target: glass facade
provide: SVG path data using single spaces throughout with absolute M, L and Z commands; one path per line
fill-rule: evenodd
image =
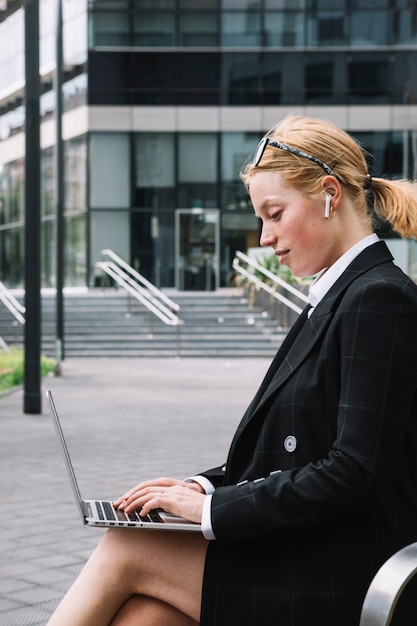
M 258 246 L 259 227 L 238 174 L 265 129 L 262 120 L 269 119 L 271 108 L 315 110 L 326 117 L 326 108 L 339 109 L 362 107 L 369 111 L 378 106 L 398 111 L 417 104 L 417 2 L 406 0 L 150 0 L 63 0 L 64 33 L 64 68 L 63 107 L 65 116 L 83 111 L 81 118 L 89 121 L 79 132 L 65 122 L 65 285 L 94 285 L 100 282 L 95 266 L 103 249 L 111 248 L 159 287 L 208 288 L 230 285 L 232 260 L 236 251 Z M 0 12 L 0 279 L 10 287 L 24 285 L 24 154 L 15 154 L 15 139 L 21 138 L 24 130 L 24 72 L 23 9 L 16 0 L 16 10 L 6 17 Z M 380 122 L 373 131 L 351 131 L 374 158 L 369 168 L 376 175 L 417 177 L 417 134 L 412 123 L 400 130 L 391 130 L 387 114 L 386 130 Z M 43 144 L 41 168 L 42 227 L 42 285 L 55 286 L 55 190 L 54 139 Z M 55 33 L 53 0 L 41 1 L 41 116 L 44 129 L 53 121 L 55 102 L 53 84 Z M 217 124 L 216 130 L 200 116 L 198 124 L 184 129 L 177 121 L 200 110 L 229 112 L 229 123 Z M 130 121 L 144 110 L 175 111 L 168 125 L 136 128 Z M 253 124 L 235 122 L 242 111 L 253 111 Z M 102 121 L 110 110 L 113 116 L 109 129 Z M 9 157 L 2 148 L 2 142 L 13 147 Z

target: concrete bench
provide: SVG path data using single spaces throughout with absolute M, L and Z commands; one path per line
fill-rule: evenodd
M 401 594 L 408 583 L 417 572 L 417 542 L 404 547 L 396 553 L 384 563 L 378 571 L 371 583 L 364 600 L 359 626 L 389 626 L 394 613 L 395 608 Z

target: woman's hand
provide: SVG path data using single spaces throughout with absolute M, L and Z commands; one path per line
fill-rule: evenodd
M 114 503 L 114 507 L 129 513 L 136 509 L 141 508 L 140 515 L 145 516 L 153 509 L 161 508 L 165 511 L 184 518 L 196 523 L 201 523 L 203 506 L 205 495 L 201 486 L 195 482 L 186 482 L 174 479 L 162 477 L 158 479 L 144 482 L 138 485 L 126 493 Z

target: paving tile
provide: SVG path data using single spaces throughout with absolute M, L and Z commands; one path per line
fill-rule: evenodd
M 47 387 L 53 390 L 82 494 L 86 497 L 114 498 L 141 480 L 162 475 L 183 477 L 224 462 L 230 440 L 242 414 L 268 367 L 270 359 L 159 359 L 129 359 L 70 359 L 62 364 L 63 376 L 44 379 L 42 393 Z M 61 453 L 45 402 L 42 415 L 35 416 L 23 414 L 23 388 L 0 399 L 0 440 L 3 444 L 0 459 L 0 488 L 8 507 L 7 516 L 0 521 L 0 624 L 6 626 L 44 626 L 62 596 L 70 586 L 105 531 L 83 526 L 76 509 Z

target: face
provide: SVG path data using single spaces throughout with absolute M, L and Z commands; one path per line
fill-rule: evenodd
M 262 222 L 262 230 L 260 240 L 261 246 L 271 246 L 281 262 L 289 267 L 294 275 L 300 277 L 314 275 L 324 268 L 330 266 L 343 253 L 340 248 L 336 222 L 333 218 L 325 219 L 324 214 L 324 196 L 311 200 L 306 200 L 296 188 L 282 185 L 280 172 L 262 171 L 253 175 L 250 180 L 250 195 L 255 212 Z

